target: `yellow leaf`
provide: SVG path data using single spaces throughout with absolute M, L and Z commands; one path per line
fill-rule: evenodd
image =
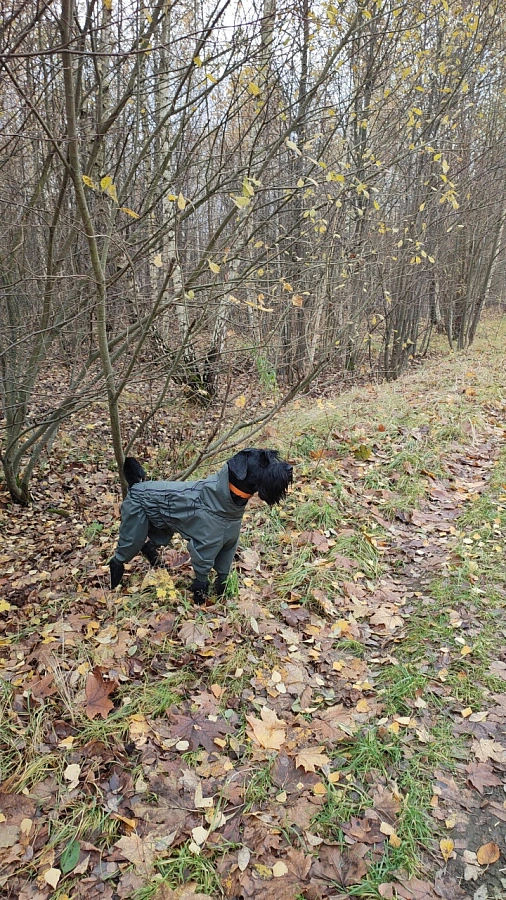
M 117 203 L 118 201 L 117 191 L 115 185 L 111 183 L 106 190 L 106 193 L 110 196 L 113 201 Z
M 267 866 L 260 863 L 255 863 L 254 868 L 259 877 L 265 880 L 270 880 L 272 877 L 272 869 Z
M 303 305 L 303 297 L 299 294 L 294 294 L 292 297 L 292 304 L 297 307 L 301 308 Z
M 449 166 L 448 162 L 444 159 L 443 158 L 442 165 L 442 169 L 444 174 L 446 174 L 449 170 Z
M 284 282 L 283 286 L 283 290 L 290 292 L 293 291 L 293 288 L 290 283 L 286 282 Z
M 252 82 L 250 82 L 247 87 L 247 91 L 254 96 L 258 96 L 261 92 L 261 89 L 256 83 Z
M 251 185 L 247 179 L 244 179 L 242 183 L 242 192 L 245 197 L 250 197 L 254 195 L 254 189 Z M 264 242 L 257 242 L 254 246 L 262 246 Z M 256 181 L 255 179 L 255 183 L 257 183 Z
M 167 198 L 170 201 L 174 201 L 178 199 L 176 194 L 170 193 Z
M 209 267 L 213 273 L 218 274 L 220 271 L 220 266 L 209 259 L 208 262 Z
M 400 847 L 402 842 L 401 841 L 401 840 L 397 834 L 391 834 L 389 838 L 389 844 L 396 849 Z
M 177 200 L 177 205 L 179 210 L 182 211 L 185 209 L 186 205 L 186 200 L 183 195 L 182 193 L 179 193 Z
M 445 862 L 449 859 L 454 849 L 454 843 L 451 839 L 445 838 L 441 839 L 439 844 L 442 855 Z
M 470 646 L 466 645 L 462 647 L 460 652 L 462 656 L 466 656 L 472 653 L 472 649 Z
M 325 796 L 327 792 L 327 790 L 325 786 L 322 782 L 317 782 L 313 787 L 313 793 L 317 796 Z
M 127 207 L 121 207 L 121 211 L 133 218 L 135 219 L 139 219 L 140 217 L 138 213 Z
M 7 610 L 11 609 L 11 605 L 4 599 L 0 599 L 0 612 L 9 611 Z
M 249 205 L 250 201 L 250 197 L 240 196 L 235 196 L 231 195 L 233 201 L 238 208 L 243 208 Z
M 159 252 L 153 259 L 153 263 L 155 267 L 160 268 L 161 268 L 163 264 L 162 257 L 162 256 Z
M 243 409 L 246 405 L 246 399 L 245 395 L 240 395 L 235 401 L 235 407 Z
M 198 56 L 197 56 L 193 58 L 193 63 L 198 67 L 202 67 L 202 61 L 200 57 Z
M 93 181 L 89 176 L 83 174 L 82 179 L 84 183 L 84 184 L 94 190 L 98 189 L 97 188 L 97 187 Z
M 112 0 L 103 0 L 103 8 L 108 11 L 110 11 L 112 8 Z
M 297 155 L 302 155 L 302 154 L 298 147 L 296 143 L 288 139 L 287 138 L 286 143 L 287 147 L 297 153 Z
M 110 185 L 112 185 L 113 182 L 111 177 L 109 176 L 104 176 L 100 181 L 100 187 L 102 191 L 106 191 Z

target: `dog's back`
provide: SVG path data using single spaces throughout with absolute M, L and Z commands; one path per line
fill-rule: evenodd
M 147 476 L 141 464 L 133 457 L 126 457 L 123 466 L 123 472 L 129 488 L 136 484 L 147 480 Z

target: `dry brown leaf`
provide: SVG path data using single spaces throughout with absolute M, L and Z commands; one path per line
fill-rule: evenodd
M 14 846 L 18 841 L 20 833 L 20 829 L 18 825 L 11 825 L 3 823 L 0 823 L 0 848 L 8 848 Z
M 483 845 L 477 850 L 477 859 L 480 866 L 490 865 L 496 862 L 500 856 L 500 849 L 495 842 L 490 842 Z
M 324 747 L 309 747 L 307 748 L 303 748 L 295 757 L 296 766 L 301 767 L 307 772 L 315 772 L 316 768 L 320 768 L 330 762 L 329 757 L 324 752 Z
M 199 624 L 194 620 L 188 620 L 181 625 L 179 632 L 179 638 L 186 646 L 191 647 L 191 646 L 204 647 L 206 640 L 212 635 L 206 625 Z
M 261 746 L 266 749 L 270 749 L 279 750 L 286 739 L 286 724 L 283 720 L 279 720 L 275 711 L 264 705 L 260 712 L 261 720 L 252 715 L 247 715 L 246 718 L 252 728 L 251 737 Z
M 152 842 L 144 840 L 133 832 L 132 834 L 123 836 L 114 845 L 119 849 L 124 858 L 133 863 L 137 872 L 144 875 L 150 875 L 155 858 L 155 854 Z
M 506 748 L 498 742 L 491 739 L 481 739 L 473 741 L 471 748 L 477 758 L 481 761 L 485 762 L 489 759 L 492 759 L 497 762 L 506 763 Z
M 114 706 L 109 697 L 114 691 L 119 683 L 113 679 L 108 678 L 104 678 L 103 671 L 98 665 L 92 671 L 88 673 L 86 684 L 86 697 L 87 703 L 86 710 L 86 715 L 91 719 L 98 715 L 105 719 Z
M 403 626 L 403 620 L 401 616 L 397 615 L 397 611 L 396 607 L 384 605 L 386 606 L 379 607 L 376 611 L 370 618 L 370 624 L 384 627 L 387 632 L 393 632 L 398 627 Z

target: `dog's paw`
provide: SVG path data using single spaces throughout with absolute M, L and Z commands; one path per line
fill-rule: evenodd
M 109 564 L 111 579 L 111 590 L 115 589 L 120 583 L 122 579 L 124 572 L 124 567 L 123 563 L 118 561 L 113 558 L 110 560 Z
M 208 582 L 195 579 L 192 583 L 191 587 L 193 598 L 194 603 L 197 605 L 205 605 L 207 601 L 208 597 Z

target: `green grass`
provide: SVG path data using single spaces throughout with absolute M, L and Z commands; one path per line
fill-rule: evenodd
M 223 897 L 223 892 L 219 878 L 216 871 L 214 855 L 210 857 L 198 854 L 191 850 L 188 842 L 172 851 L 167 859 L 159 859 L 156 864 L 157 873 L 141 888 L 134 894 L 134 900 L 150 900 L 155 894 L 162 895 L 164 886 L 172 890 L 189 882 L 195 882 L 195 890 L 199 893 L 204 893 L 214 897 Z

